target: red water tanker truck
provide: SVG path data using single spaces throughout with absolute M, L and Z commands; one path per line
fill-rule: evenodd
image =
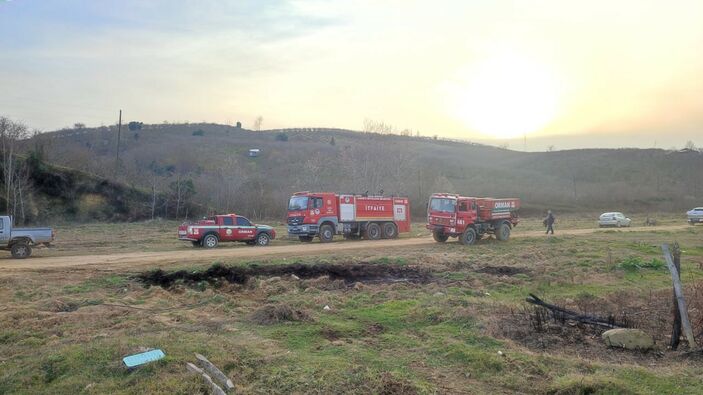
M 297 192 L 289 199 L 287 220 L 289 237 L 297 237 L 302 242 L 311 242 L 317 235 L 321 242 L 329 242 L 333 240 L 334 235 L 342 235 L 347 239 L 365 238 L 371 240 L 396 238 L 400 232 L 410 232 L 410 211 L 408 198 L 400 197 L 371 196 L 351 194 L 341 194 L 325 192 Z
M 505 198 L 501 199 L 491 198 L 465 197 L 454 194 L 436 193 L 430 196 L 427 215 L 427 227 L 432 233 L 436 242 L 444 242 L 450 237 L 458 237 L 460 243 L 467 245 L 473 244 L 483 236 L 489 234 L 493 234 L 497 240 L 505 241 L 510 238 L 511 229 L 519 223 L 518 211 L 520 207 L 520 198 Z

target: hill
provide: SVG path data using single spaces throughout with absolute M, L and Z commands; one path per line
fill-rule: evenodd
M 450 191 L 469 195 L 505 197 L 516 196 L 523 199 L 526 212 L 540 212 L 550 206 L 561 212 L 570 211 L 621 210 L 626 212 L 673 211 L 700 204 L 703 197 L 703 154 L 696 151 L 667 151 L 659 149 L 591 149 L 545 152 L 521 152 L 468 142 L 333 129 L 298 129 L 254 131 L 224 125 L 200 123 L 193 124 L 134 125 L 133 130 L 123 126 L 119 164 L 116 168 L 117 127 L 70 129 L 42 134 L 26 141 L 26 150 L 41 140 L 49 162 L 90 172 L 117 181 L 126 183 L 133 187 L 166 194 L 183 202 L 196 201 L 212 211 L 235 211 L 257 218 L 283 217 L 288 196 L 298 190 L 324 190 L 361 193 L 366 191 L 409 196 L 413 204 L 413 214 L 421 218 L 429 193 L 440 191 Z M 258 157 L 249 157 L 248 150 L 256 147 L 262 151 Z

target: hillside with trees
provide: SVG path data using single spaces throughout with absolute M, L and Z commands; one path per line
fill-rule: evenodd
M 296 129 L 255 131 L 219 124 L 169 124 L 149 125 L 134 122 L 122 126 L 119 159 L 117 155 L 117 126 L 89 128 L 83 126 L 35 135 L 22 140 L 19 150 L 25 155 L 41 145 L 44 162 L 77 169 L 145 193 L 141 206 L 151 215 L 181 218 L 213 212 L 237 212 L 255 218 L 283 218 L 289 194 L 302 190 L 323 190 L 356 193 L 383 193 L 387 195 L 405 195 L 411 198 L 413 215 L 423 216 L 427 197 L 433 192 L 444 191 L 478 196 L 521 197 L 527 213 L 537 213 L 549 207 L 565 212 L 608 210 L 620 210 L 629 212 L 678 211 L 700 204 L 703 195 L 703 154 L 695 149 L 676 151 L 656 149 L 590 149 L 544 152 L 521 152 L 484 145 L 401 134 L 356 132 L 336 129 Z M 249 156 L 249 149 L 260 149 L 258 157 Z M 200 205 L 200 211 L 194 213 L 192 203 Z

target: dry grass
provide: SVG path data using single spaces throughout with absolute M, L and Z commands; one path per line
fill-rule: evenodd
M 0 393 L 199 393 L 201 382 L 184 373 L 183 365 L 196 351 L 206 355 L 236 382 L 236 393 L 507 393 L 516 392 L 543 393 L 616 392 L 626 388 L 634 393 L 699 393 L 700 360 L 685 360 L 665 349 L 671 286 L 667 271 L 646 268 L 634 271 L 617 270 L 617 261 L 634 255 L 646 260 L 659 255 L 657 244 L 677 238 L 684 251 L 683 274 L 690 300 L 693 323 L 700 329 L 703 305 L 698 281 L 703 281 L 701 227 L 678 233 L 600 233 L 586 236 L 543 239 L 515 239 L 505 244 L 487 240 L 469 248 L 454 243 L 371 251 L 348 251 L 337 255 L 301 259 L 299 263 L 362 262 L 394 267 L 421 266 L 433 272 L 430 283 L 388 282 L 336 283 L 328 278 L 296 279 L 289 275 L 255 277 L 242 284 L 196 282 L 169 287 L 147 287 L 132 278 L 135 273 L 89 270 L 6 273 L 0 279 Z M 567 325 L 541 335 L 545 346 L 526 340 L 536 337 L 520 314 L 528 292 L 575 309 L 603 314 L 621 307 L 633 312 L 642 328 L 655 334 L 660 353 L 641 354 L 607 349 L 591 331 Z M 125 371 L 119 360 L 143 347 L 163 348 L 168 358 L 132 372 Z M 272 259 L 255 262 L 261 267 L 290 264 L 290 260 Z M 191 272 L 205 268 L 184 263 L 179 265 Z

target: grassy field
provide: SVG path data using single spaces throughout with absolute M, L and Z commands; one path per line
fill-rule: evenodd
M 124 252 L 167 251 L 192 248 L 190 244 L 177 240 L 177 229 L 180 222 L 156 220 L 143 222 L 108 224 L 101 223 L 60 225 L 55 227 L 57 238 L 52 249 L 46 250 L 37 250 L 36 255 L 47 256 L 108 254 Z M 583 229 L 596 228 L 598 213 L 573 215 L 557 216 L 556 230 L 565 229 Z M 278 238 L 272 242 L 272 245 L 299 243 L 298 241 L 288 239 L 286 225 L 278 219 L 263 222 L 274 227 Z M 541 218 L 528 217 L 522 219 L 515 232 L 531 231 L 544 229 Z M 685 224 L 685 217 L 667 213 L 658 213 L 650 216 L 657 219 L 659 225 Z M 424 223 L 416 222 L 412 224 L 411 232 L 401 234 L 400 238 L 429 236 Z M 240 243 L 222 243 L 219 248 L 252 248 Z M 632 216 L 634 226 L 641 226 L 644 222 L 644 215 Z M 338 237 L 338 242 L 343 239 Z
M 195 352 L 204 354 L 234 380 L 238 393 L 599 393 L 703 393 L 700 358 L 667 350 L 671 325 L 671 279 L 661 260 L 660 243 L 678 241 L 683 251 L 682 271 L 695 332 L 703 330 L 703 227 L 689 227 L 681 231 L 621 232 L 613 230 L 580 236 L 559 236 L 541 239 L 521 238 L 502 243 L 489 239 L 467 249 L 455 242 L 410 248 L 363 251 L 326 256 L 217 263 L 256 270 L 272 266 L 337 264 L 348 268 L 361 266 L 424 273 L 423 281 L 388 275 L 353 278 L 253 275 L 241 284 L 214 279 L 194 282 L 178 281 L 170 287 L 148 286 L 135 278 L 138 273 L 89 269 L 12 272 L 0 276 L 0 393 L 102 394 L 107 393 L 207 393 L 201 379 L 185 371 L 185 362 L 194 362 Z M 186 248 L 174 240 L 174 222 L 127 225 L 88 225 L 59 229 L 59 236 L 79 241 L 72 247 L 57 247 L 60 253 Z M 646 353 L 609 349 L 601 343 L 597 329 L 550 320 L 540 323 L 538 314 L 523 300 L 531 292 L 548 301 L 590 314 L 615 317 L 654 335 L 658 349 Z M 167 358 L 130 372 L 121 366 L 121 358 L 146 348 L 163 348 Z M 560 220 L 559 227 L 587 227 L 591 219 Z M 182 263 L 168 270 L 187 269 L 190 274 L 210 266 Z M 539 219 L 526 219 L 524 229 L 542 229 Z M 426 234 L 418 224 L 410 235 Z

